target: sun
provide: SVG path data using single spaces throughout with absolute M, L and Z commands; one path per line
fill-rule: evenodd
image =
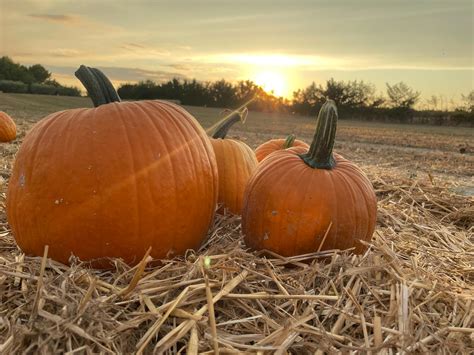
M 284 96 L 286 89 L 286 83 L 285 79 L 283 75 L 279 73 L 271 71 L 264 71 L 256 74 L 255 79 L 255 83 L 260 86 L 268 93 L 272 94 L 276 96 Z

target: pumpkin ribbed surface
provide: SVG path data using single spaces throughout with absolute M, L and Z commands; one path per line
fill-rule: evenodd
M 256 147 L 255 154 L 258 162 L 260 162 L 271 153 L 284 149 L 284 145 L 287 139 L 272 139 Z M 302 141 L 297 139 L 293 142 L 291 147 L 301 147 L 309 150 L 309 145 Z
M 247 182 L 257 165 L 257 161 L 254 153 L 248 145 L 241 141 L 225 138 L 227 139 L 210 139 L 216 155 L 219 177 L 219 192 L 218 203 L 221 204 L 231 212 L 235 214 L 241 214 L 243 203 L 243 196 Z
M 4 112 L 0 112 L 0 142 L 9 142 L 15 139 L 16 137 L 16 126 L 14 122 L 10 116 Z
M 26 254 L 42 255 L 44 246 L 49 244 L 49 256 L 66 264 L 71 254 L 85 260 L 107 257 L 119 257 L 131 264 L 138 262 L 151 245 L 153 258 L 163 258 L 183 254 L 188 248 L 198 248 L 205 237 L 212 220 L 217 199 L 218 188 L 217 165 L 212 147 L 203 129 L 191 115 L 177 105 L 160 101 L 143 101 L 105 104 L 96 108 L 71 110 L 55 113 L 42 120 L 26 136 L 17 155 L 8 189 L 7 204 L 8 219 L 18 244 Z M 95 263 L 100 267 L 107 265 L 104 261 Z
M 305 164 L 293 149 L 276 152 L 261 162 L 249 182 L 245 195 L 244 210 L 242 216 L 242 226 L 246 244 L 253 249 L 267 249 L 284 256 L 298 255 L 317 251 L 321 244 L 322 250 L 355 248 L 355 253 L 360 253 L 366 248 L 359 240 L 369 241 L 374 231 L 376 218 L 376 199 L 371 183 L 360 169 L 339 155 L 334 154 L 336 165 L 332 170 L 312 169 Z M 321 243 L 331 223 L 332 223 L 323 245 Z
M 285 256 L 291 256 L 315 252 L 319 250 L 344 249 L 354 248 L 353 253 L 360 253 L 367 247 L 359 241 L 369 241 L 374 231 L 376 220 L 377 203 L 375 193 L 369 180 L 356 165 L 337 154 L 333 154 L 338 115 L 334 101 L 328 100 L 323 105 L 318 116 L 315 133 L 309 150 L 302 152 L 300 146 L 274 152 L 261 162 L 249 181 L 245 193 L 242 217 L 242 229 L 247 245 L 256 250 L 266 249 Z

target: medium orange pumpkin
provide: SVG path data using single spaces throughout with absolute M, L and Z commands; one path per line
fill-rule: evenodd
M 262 144 L 256 148 L 255 152 L 258 162 L 260 162 L 267 156 L 275 151 L 286 149 L 293 147 L 301 147 L 305 149 L 309 149 L 309 145 L 302 141 L 296 139 L 295 135 L 291 134 L 285 139 L 272 139 Z
M 186 249 L 197 249 L 205 237 L 212 221 L 217 200 L 218 186 L 217 166 L 213 149 L 205 132 L 195 119 L 180 106 L 164 101 L 121 102 L 109 80 L 97 69 L 81 66 L 76 74 L 86 87 L 96 107 L 68 110 L 51 114 L 36 125 L 26 136 L 18 152 L 9 185 L 7 199 L 8 220 L 19 247 L 27 254 L 42 255 L 45 245 L 49 245 L 49 257 L 66 264 L 72 253 L 83 260 L 97 260 L 92 264 L 97 267 L 110 267 L 109 261 L 100 258 L 118 257 L 130 264 L 137 264 L 151 245 L 151 256 L 160 259 L 185 253 Z
M 223 207 L 235 214 L 241 214 L 243 203 L 243 196 L 247 182 L 257 165 L 255 154 L 249 146 L 242 141 L 225 138 L 230 127 L 238 121 L 245 120 L 248 110 L 244 110 L 233 113 L 218 127 L 212 137 L 211 141 L 216 157 L 218 167 L 219 181 L 219 187 L 218 202 Z
M 16 126 L 14 122 L 10 116 L 4 112 L 0 111 L 0 142 L 9 142 L 15 139 L 16 137 Z
M 308 152 L 300 155 L 295 148 L 274 152 L 260 163 L 249 182 L 245 194 L 242 218 L 242 227 L 247 245 L 256 250 L 266 249 L 285 256 L 293 256 L 322 250 L 354 248 L 355 253 L 362 253 L 366 248 L 359 240 L 369 241 L 374 231 L 376 220 L 376 198 L 372 185 L 366 176 L 355 164 L 332 152 L 334 143 L 337 120 L 337 110 L 333 101 L 328 101 L 323 106 L 319 114 L 315 136 Z

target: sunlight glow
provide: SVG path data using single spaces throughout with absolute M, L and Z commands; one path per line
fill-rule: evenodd
M 260 86 L 267 92 L 279 97 L 285 95 L 287 90 L 287 84 L 282 74 L 276 72 L 270 71 L 265 71 L 257 74 L 254 79 L 256 84 Z
M 221 54 L 215 54 L 197 58 L 204 61 L 214 63 L 237 63 L 255 66 L 268 66 L 281 68 L 300 67 L 310 67 L 325 68 L 344 65 L 344 61 L 340 59 L 313 55 L 274 54 L 258 53 L 225 53 Z

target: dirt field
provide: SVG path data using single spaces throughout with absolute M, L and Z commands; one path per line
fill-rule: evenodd
M 355 121 L 341 117 L 338 124 L 336 151 L 363 166 L 368 165 L 389 172 L 423 180 L 429 178 L 429 173 L 434 183 L 445 184 L 463 193 L 474 194 L 474 129 L 461 127 L 444 127 L 374 123 Z M 36 122 L 50 113 L 70 108 L 91 107 L 89 98 L 62 97 L 19 94 L 0 94 L 0 109 L 10 114 L 15 120 L 20 129 L 19 139 L 6 148 L 10 153 L 15 150 L 25 133 Z M 235 137 L 245 141 L 253 148 L 270 138 L 283 137 L 290 133 L 296 134 L 298 138 L 310 143 L 314 129 L 315 117 L 306 117 L 250 112 L 245 125 L 236 124 L 229 133 L 229 137 Z M 194 115 L 203 125 L 207 129 L 217 122 L 222 115 L 221 109 L 186 106 L 186 109 Z M 465 154 L 460 153 L 461 148 L 467 149 Z
M 197 253 L 163 262 L 163 267 L 150 267 L 134 281 L 137 270 L 115 260 L 116 269 L 104 272 L 92 270 L 80 263 L 69 266 L 23 255 L 16 247 L 5 214 L 5 192 L 15 154 L 26 132 L 39 120 L 51 112 L 90 105 L 88 98 L 0 94 L 0 109 L 11 115 L 19 127 L 18 140 L 0 147 L 0 353 L 131 353 L 138 350 L 172 353 L 193 349 L 213 351 L 212 338 L 222 350 L 266 353 L 317 354 L 353 351 L 357 353 L 472 353 L 474 346 L 473 314 L 474 254 L 474 130 L 467 128 L 380 124 L 353 121 L 341 118 L 338 125 L 336 151 L 359 164 L 372 181 L 378 200 L 377 228 L 368 251 L 359 257 L 338 250 L 311 254 L 301 257 L 268 259 L 250 251 L 243 244 L 238 216 L 217 216 L 207 241 Z M 245 141 L 253 148 L 267 139 L 293 133 L 310 144 L 316 118 L 267 114 L 250 112 L 245 125 L 236 124 L 229 134 Z M 219 120 L 221 110 L 197 107 L 185 107 L 208 129 Z M 204 255 L 211 256 L 213 265 L 209 272 L 211 286 L 204 284 L 199 262 Z M 212 288 L 216 324 L 212 329 L 207 317 L 206 287 Z

